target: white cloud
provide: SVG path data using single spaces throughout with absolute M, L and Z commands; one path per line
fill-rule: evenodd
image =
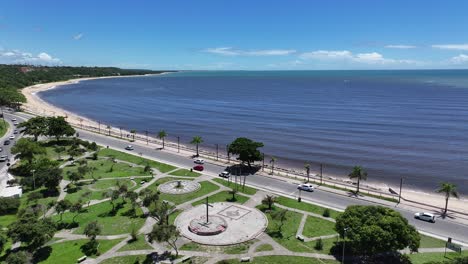
M 410 45 L 386 45 L 385 48 L 398 49 L 413 49 L 418 47 L 411 45 Z
M 79 34 L 73 36 L 73 39 L 75 40 L 79 40 L 85 35 L 83 33 L 79 33 Z
M 367 53 L 363 53 L 353 54 L 352 52 L 345 50 L 337 51 L 319 50 L 310 52 L 302 53 L 299 57 L 304 60 L 309 60 L 332 61 L 340 61 L 350 63 L 373 64 L 379 64 L 383 65 L 394 64 L 417 64 L 417 61 L 409 60 L 400 60 L 385 58 L 382 54 L 375 52 Z
M 337 51 L 317 50 L 319 51 L 315 51 L 303 53 L 298 56 L 302 59 L 351 59 L 353 54 L 349 51 L 344 50 L 342 51 Z
M 7 51 L 0 51 L 0 63 L 13 64 L 35 64 L 54 65 L 62 63 L 60 59 L 52 57 L 52 56 L 44 52 L 39 53 L 37 56 L 27 52 L 22 52 L 18 50 L 11 50 Z
M 432 45 L 433 48 L 449 50 L 468 50 L 468 44 L 445 44 L 441 45 Z
M 227 56 L 281 56 L 290 55 L 296 52 L 296 50 L 289 49 L 289 50 L 284 49 L 280 49 L 258 50 L 244 50 L 234 49 L 231 47 L 218 47 L 216 48 L 208 48 L 203 50 L 203 52 Z
M 468 55 L 462 54 L 459 55 L 454 57 L 453 57 L 449 60 L 451 63 L 456 64 L 468 64 Z

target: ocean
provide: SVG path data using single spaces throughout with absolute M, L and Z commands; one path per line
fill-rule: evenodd
M 324 174 L 346 176 L 354 165 L 361 165 L 368 170 L 368 182 L 396 186 L 403 177 L 406 188 L 433 192 L 441 181 L 456 183 L 461 194 L 468 194 L 468 70 L 414 70 L 410 71 L 218 71 L 182 72 L 151 76 L 90 80 L 39 93 L 42 99 L 61 108 L 112 126 L 149 132 L 154 135 L 163 128 L 169 135 L 168 140 L 174 140 L 178 135 L 186 145 L 193 136 L 200 135 L 204 141 L 201 147 L 212 148 L 217 144 L 224 146 L 238 137 L 246 137 L 265 143 L 263 151 L 267 157 L 274 156 L 278 158 L 277 165 L 302 168 L 305 162 L 312 163 L 312 172 L 317 172 L 320 163 L 324 164 Z

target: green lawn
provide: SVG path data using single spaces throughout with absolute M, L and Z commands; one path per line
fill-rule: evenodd
M 246 202 L 249 198 L 249 197 L 243 195 L 237 194 L 235 196 L 236 200 L 231 200 L 233 195 L 228 192 L 230 191 L 223 191 L 215 194 L 209 197 L 209 201 L 210 203 L 223 202 L 233 202 L 242 204 Z M 200 204 L 204 204 L 206 200 L 201 200 L 196 202 L 192 203 L 192 206 L 196 206 Z
M 269 244 L 263 244 L 259 246 L 258 246 L 255 251 L 255 252 L 270 251 L 274 250 L 273 246 Z
M 304 227 L 303 234 L 306 237 L 312 238 L 315 237 L 330 235 L 336 234 L 336 233 L 335 229 L 334 231 L 335 223 L 330 221 L 319 218 L 318 217 L 308 216 Z
M 149 176 L 151 172 L 145 172 L 143 167 L 134 167 L 126 163 L 119 162 L 115 163 L 111 160 L 106 158 L 102 158 L 97 160 L 88 160 L 88 166 L 96 169 L 95 170 L 84 175 L 84 179 L 92 179 L 93 177 L 97 179 L 102 178 L 116 178 L 120 177 L 141 176 Z M 73 166 L 66 166 L 63 170 L 63 177 L 68 180 L 67 171 L 77 171 L 78 165 Z
M 81 200 L 86 203 L 87 201 L 94 200 L 99 200 L 103 199 L 103 194 L 108 190 L 116 187 L 117 182 L 124 184 L 128 186 L 129 190 L 134 190 L 132 189 L 138 188 L 138 185 L 129 179 L 117 179 L 115 180 L 99 180 L 95 183 L 89 182 L 83 182 L 80 190 L 74 193 L 68 193 L 65 198 L 66 200 L 70 200 L 71 202 L 75 202 Z M 87 191 L 91 191 L 89 197 L 85 197 L 84 195 Z
M 139 250 L 153 249 L 145 240 L 145 235 L 142 234 L 137 236 L 139 238 L 135 241 L 128 242 L 125 246 L 124 246 L 117 251 Z
M 249 249 L 250 246 L 258 240 L 252 240 L 246 242 L 234 245 L 226 246 L 209 246 L 198 244 L 194 242 L 191 242 L 183 245 L 180 249 L 181 250 L 193 251 L 212 252 L 222 253 L 229 254 L 240 254 L 247 253 Z
M 57 243 L 50 246 L 52 250 L 47 258 L 47 254 L 41 254 L 45 257 L 48 259 L 38 262 L 45 264 L 49 263 L 53 264 L 58 263 L 75 263 L 77 259 L 85 255 L 82 251 L 80 247 L 87 243 L 90 240 L 80 239 L 82 240 L 66 241 L 68 242 Z M 99 240 L 99 246 L 98 251 L 100 254 L 104 253 L 121 241 L 121 239 L 114 240 Z
M 8 123 L 3 121 L 4 120 L 0 120 L 0 137 L 2 137 L 7 132 L 9 125 Z
M 257 191 L 257 189 L 247 186 L 243 187 L 240 185 L 233 182 L 229 182 L 228 180 L 219 178 L 215 178 L 214 181 L 232 189 L 237 187 L 237 190 L 242 193 L 249 195 L 254 195 Z
M 169 216 L 169 223 L 174 224 L 174 222 L 177 217 L 181 212 L 182 214 L 182 210 L 176 210 L 172 212 Z
M 145 255 L 136 255 L 132 256 L 128 256 L 118 257 L 109 258 L 99 263 L 102 264 L 127 264 L 146 263 L 153 263 L 151 262 L 144 262 L 147 258 L 147 256 Z
M 176 205 L 184 203 L 199 197 L 215 191 L 219 189 L 219 186 L 216 185 L 208 181 L 203 181 L 201 182 L 200 183 L 201 187 L 198 191 L 185 194 L 167 194 L 161 193 L 160 198 L 160 199 L 170 201 L 176 204 Z
M 185 169 L 181 169 L 174 171 L 169 174 L 170 175 L 178 176 L 193 177 L 197 177 L 201 175 L 200 173 L 193 171 L 192 171 Z
M 326 208 L 316 205 L 303 202 L 299 203 L 296 199 L 287 198 L 287 197 L 280 196 L 276 198 L 276 203 L 292 208 L 314 213 L 322 215 L 325 209 Z M 337 211 L 330 209 L 329 208 L 331 218 L 335 218 L 341 213 Z
M 155 168 L 161 172 L 164 173 L 174 170 L 176 167 L 166 164 L 151 160 L 140 157 L 136 155 L 132 155 L 122 152 L 111 149 L 105 148 L 104 148 L 99 151 L 98 155 L 101 156 L 107 156 L 107 157 L 111 156 L 119 160 L 121 160 L 141 165 L 148 165 Z
M 444 248 L 446 244 L 446 241 L 428 236 L 421 234 L 420 235 L 421 239 L 420 244 L 420 248 Z
M 444 256 L 444 252 L 436 253 L 419 253 L 409 254 L 412 263 L 415 264 L 421 264 L 426 263 L 432 261 L 447 261 L 452 260 L 460 256 L 461 255 L 457 253 L 449 250 L 447 250 L 447 254 L 445 258 Z M 462 251 L 462 252 L 461 256 L 465 257 L 468 256 L 468 251 Z
M 8 225 L 17 220 L 16 214 L 12 214 L 10 215 L 4 215 L 0 216 L 0 228 L 4 227 L 8 227 Z
M 314 249 L 316 241 L 306 242 L 299 241 L 296 237 L 296 234 L 300 224 L 302 216 L 303 215 L 292 211 L 287 211 L 287 217 L 280 233 L 278 227 L 280 222 L 277 220 L 273 220 L 270 213 L 266 213 L 268 220 L 268 226 L 266 232 L 269 235 L 276 241 L 283 246 L 292 251 L 299 252 L 311 252 L 316 253 L 329 254 L 330 250 L 337 238 L 324 239 L 322 240 L 324 245 L 322 250 L 318 250 Z M 264 204 L 256 207 L 264 211 L 265 207 Z M 273 211 L 279 210 L 278 208 L 274 208 Z
M 337 264 L 340 262 L 333 260 L 328 260 L 311 258 L 303 257 L 279 256 L 265 256 L 263 257 L 256 257 L 250 262 L 248 263 L 261 264 L 286 264 L 284 263 L 291 264 Z M 240 263 L 239 259 L 233 259 L 227 261 L 219 262 L 217 263 L 229 264 L 236 263 Z
M 85 209 L 85 211 L 76 217 L 76 221 L 79 223 L 79 227 L 72 233 L 79 234 L 83 234 L 83 231 L 87 223 L 96 220 L 101 225 L 102 231 L 101 235 L 113 235 L 130 233 L 133 228 L 138 229 L 144 224 L 145 220 L 142 216 L 142 212 L 140 208 L 137 208 L 137 217 L 127 216 L 126 215 L 130 210 L 131 207 L 129 202 L 126 203 L 123 208 L 119 209 L 117 213 L 114 216 L 108 215 L 112 208 L 111 204 L 109 201 L 90 206 L 91 207 Z M 74 215 L 73 213 L 68 212 L 63 214 L 63 222 L 67 223 L 71 223 Z M 57 221 L 60 219 L 58 215 L 54 215 L 53 219 Z M 121 202 L 120 197 L 117 202 Z
M 24 193 L 23 194 L 20 199 L 20 205 L 19 210 L 27 208 L 29 206 L 36 205 L 34 204 L 39 204 L 45 206 L 47 206 L 50 202 L 55 201 L 57 200 L 58 196 L 49 197 L 41 198 L 37 200 L 33 201 L 28 199 L 28 197 L 30 194 L 35 192 L 42 193 L 45 191 L 45 188 L 40 188 L 33 191 L 28 192 Z

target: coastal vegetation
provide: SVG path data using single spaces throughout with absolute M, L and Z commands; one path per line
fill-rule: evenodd
M 360 166 L 355 166 L 350 174 L 348 175 L 350 179 L 357 179 L 357 185 L 356 194 L 358 194 L 359 193 L 360 183 L 361 180 L 367 180 L 367 176 L 368 176 L 367 172 Z
M 1 137 L 6 134 L 7 131 L 9 126 L 8 123 L 3 120 L 4 121 L 0 121 L 0 137 Z
M 451 196 L 452 197 L 458 198 L 459 196 L 459 195 L 456 189 L 456 185 L 451 183 L 443 182 L 445 183 L 441 183 L 439 189 L 436 191 L 445 195 L 446 203 L 445 201 L 445 206 L 443 214 L 444 216 L 447 214 L 448 206 L 448 202 Z

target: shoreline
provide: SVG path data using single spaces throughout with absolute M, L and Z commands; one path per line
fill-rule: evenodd
M 27 103 L 23 104 L 23 108 L 38 115 L 49 116 L 64 116 L 68 122 L 78 126 L 87 127 L 97 127 L 101 125 L 102 133 L 107 134 L 107 124 L 96 121 L 65 110 L 44 101 L 38 94 L 39 93 L 47 90 L 56 89 L 71 84 L 75 84 L 82 81 L 115 78 L 127 78 L 166 74 L 169 73 L 162 73 L 160 74 L 137 75 L 96 77 L 72 79 L 64 81 L 40 84 L 22 88 L 21 91 L 27 99 Z M 427 203 L 440 207 L 444 207 L 445 201 L 444 197 L 435 193 L 429 193 L 425 191 L 414 189 L 404 188 L 402 196 L 410 200 Z M 398 191 L 398 186 L 381 182 L 376 183 L 371 181 L 368 183 L 362 181 L 361 186 L 388 193 L 388 187 Z M 455 208 L 468 213 L 468 209 L 466 205 L 468 198 L 464 195 L 459 200 L 451 199 L 449 203 L 451 208 Z M 342 175 L 336 175 L 325 173 L 323 179 L 335 179 L 340 180 L 345 184 L 348 179 Z M 294 172 L 303 172 L 303 168 L 295 168 L 288 165 L 284 168 Z M 117 128 L 111 127 L 112 133 L 117 134 L 121 131 Z M 193 154 L 184 150 L 179 155 Z M 122 134 L 132 134 L 128 131 L 122 130 Z M 159 141 L 154 137 L 150 137 L 150 141 Z M 166 144 L 178 144 L 166 140 Z M 348 188 L 355 188 L 354 185 L 347 185 Z M 310 173 L 313 175 L 314 171 Z M 143 136 L 138 134 L 137 136 Z

